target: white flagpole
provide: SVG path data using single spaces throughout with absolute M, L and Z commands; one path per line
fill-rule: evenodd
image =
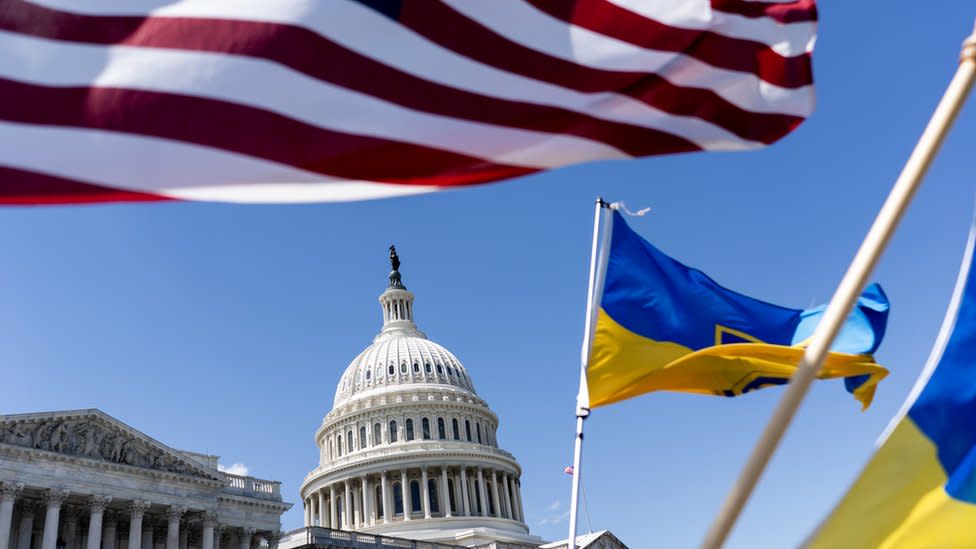
M 701 549 L 719 549 L 723 545 L 827 355 L 831 345 L 849 314 L 914 195 L 972 87 L 976 73 L 976 29 L 964 42 L 959 67 L 934 113 L 832 298 L 786 390 L 746 464 L 705 537 Z
M 583 433 L 583 421 L 589 414 L 589 397 L 586 374 L 591 344 L 601 297 L 609 252 L 609 244 L 608 239 L 612 229 L 612 218 L 609 205 L 599 197 L 596 201 L 587 298 L 586 315 L 581 355 L 580 381 L 576 412 L 577 420 L 573 467 L 573 475 L 569 522 L 569 535 L 567 539 L 567 548 L 575 549 L 580 481 L 580 474 Z

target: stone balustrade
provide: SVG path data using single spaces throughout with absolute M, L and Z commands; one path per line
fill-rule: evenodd
M 465 549 L 461 546 L 415 540 L 350 531 L 338 530 L 321 527 L 306 527 L 286 533 L 281 538 L 279 543 L 282 549 L 299 547 L 308 545 L 323 546 L 328 548 L 371 549 Z
M 225 472 L 224 475 L 230 482 L 228 488 L 228 492 L 247 496 L 281 501 L 280 487 L 281 483 L 276 481 L 260 479 L 254 477 L 231 474 Z

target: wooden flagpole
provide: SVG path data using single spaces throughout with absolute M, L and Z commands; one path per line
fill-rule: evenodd
M 783 396 L 701 545 L 702 549 L 718 549 L 722 547 L 826 357 L 832 343 L 839 332 L 900 221 L 971 89 L 976 75 L 976 28 L 973 34 L 964 41 L 959 67 L 918 142 L 832 298 Z

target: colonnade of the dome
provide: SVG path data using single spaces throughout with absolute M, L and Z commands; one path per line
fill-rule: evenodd
M 381 525 L 422 519 L 445 518 L 489 517 L 524 523 L 521 499 L 521 490 L 517 472 L 504 468 L 455 464 L 439 464 L 397 468 L 339 479 L 328 483 L 304 495 L 305 521 L 306 526 L 320 526 L 353 530 L 363 530 Z

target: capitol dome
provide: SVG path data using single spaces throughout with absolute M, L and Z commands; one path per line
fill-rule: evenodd
M 384 324 L 369 346 L 353 359 L 340 377 L 332 407 L 314 436 L 319 450 L 319 465 L 307 475 L 300 492 L 305 508 L 305 525 L 472 546 L 493 542 L 536 545 L 542 540 L 529 534 L 522 509 L 520 477 L 522 471 L 514 456 L 497 446 L 498 418 L 477 394 L 467 370 L 451 352 L 431 340 L 414 324 L 413 307 L 414 295 L 402 284 L 397 254 L 391 246 L 392 270 L 386 290 L 379 297 Z

